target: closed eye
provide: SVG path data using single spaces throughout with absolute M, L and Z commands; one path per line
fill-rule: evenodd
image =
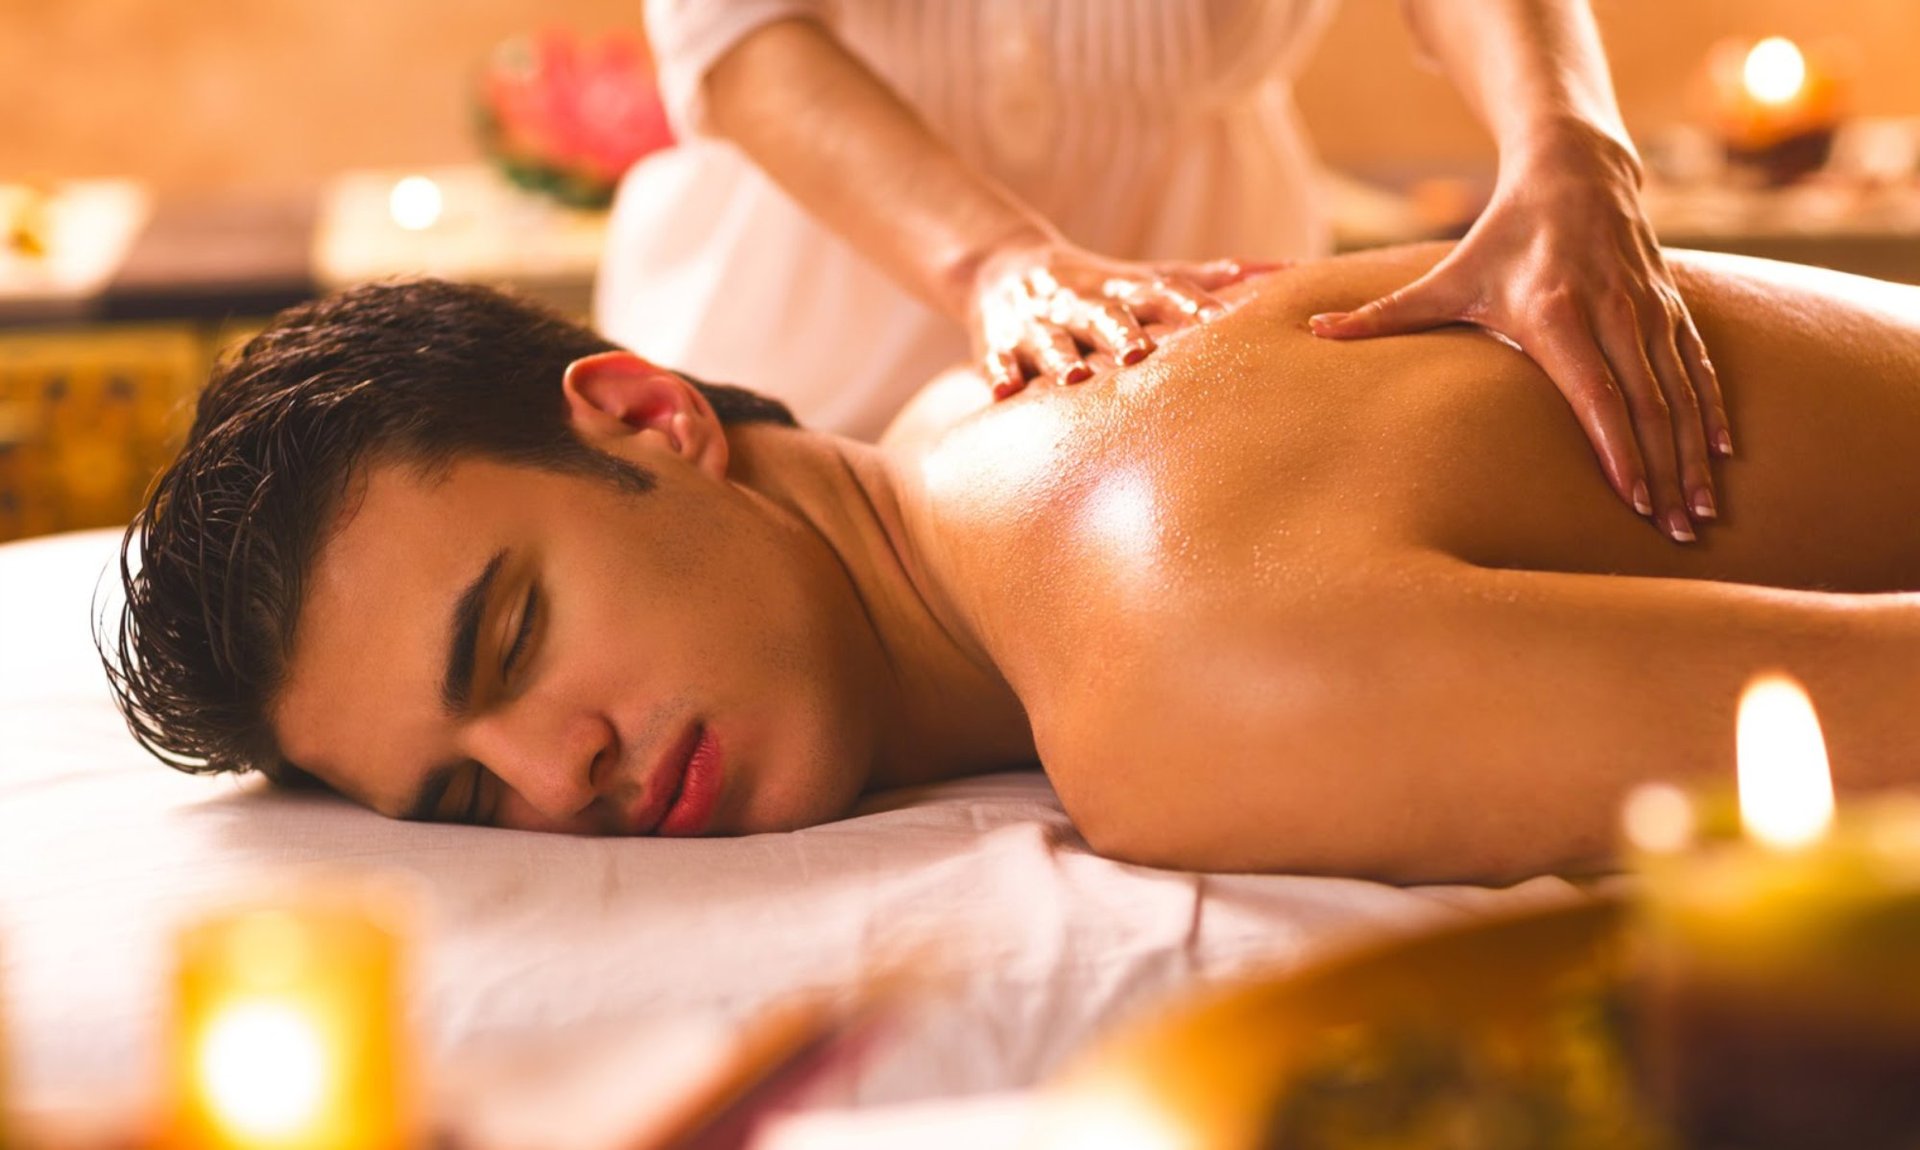
M 539 603 L 536 586 L 530 583 L 523 604 L 518 628 L 502 662 L 502 679 L 509 678 L 525 649 L 532 632 Z

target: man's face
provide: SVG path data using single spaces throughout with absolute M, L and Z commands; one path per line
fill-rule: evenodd
M 275 709 L 275 728 L 288 758 L 356 800 L 389 815 L 579 833 L 748 833 L 814 824 L 844 815 L 866 781 L 875 737 L 864 701 L 878 654 L 845 576 L 817 539 L 715 469 L 661 448 L 652 434 L 632 438 L 619 450 L 658 477 L 655 490 L 637 495 L 610 482 L 472 459 L 432 478 L 397 463 L 371 465 L 314 562 L 296 629 L 289 678 Z

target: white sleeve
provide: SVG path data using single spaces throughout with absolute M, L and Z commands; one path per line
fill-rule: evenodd
M 675 134 L 682 138 L 709 134 L 701 85 L 708 71 L 746 36 L 770 22 L 798 16 L 826 20 L 828 0 L 645 0 L 644 16 L 664 109 Z

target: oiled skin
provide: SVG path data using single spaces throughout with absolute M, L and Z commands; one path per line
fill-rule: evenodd
M 1636 780 L 1731 772 L 1734 702 L 1751 672 L 1778 665 L 1802 677 L 1820 707 L 1842 784 L 1919 781 L 1920 596 L 1840 594 L 1920 590 L 1920 290 L 1724 257 L 1673 256 L 1682 287 L 1724 382 L 1738 456 L 1717 470 L 1721 516 L 1691 547 L 1672 543 L 1613 496 L 1562 397 L 1523 355 L 1467 328 L 1363 342 L 1321 341 L 1305 330 L 1307 315 L 1355 306 L 1428 269 L 1444 249 L 1423 246 L 1302 266 L 1258 282 L 1231 315 L 1171 341 L 1147 361 L 1074 389 L 1038 388 L 921 437 L 910 426 L 945 419 L 965 384 L 939 381 L 895 437 L 908 531 L 1028 710 L 1041 758 L 1076 821 L 1098 847 L 1120 856 L 1193 867 L 1352 871 L 1402 879 L 1488 878 L 1605 864 L 1620 796 Z

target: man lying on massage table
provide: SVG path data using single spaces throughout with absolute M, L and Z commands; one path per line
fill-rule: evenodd
M 1354 344 L 1313 338 L 1307 316 L 1355 305 L 1419 274 L 1444 253 L 1425 247 L 1305 265 L 1243 286 L 1235 309 L 1078 388 L 1038 388 L 995 406 L 976 382 L 940 384 L 880 448 L 778 425 L 778 407 L 730 388 L 706 388 L 485 290 L 426 282 L 365 288 L 291 311 L 215 376 L 188 444 L 129 533 L 128 606 L 106 656 L 135 733 L 175 766 L 317 780 L 387 815 L 582 833 L 733 834 L 798 828 L 843 816 L 863 791 L 1039 761 L 1093 848 L 1117 858 L 1188 868 L 1346 873 L 1400 880 L 1493 879 L 1607 865 L 1619 797 L 1639 780 L 1730 770 L 1735 699 L 1748 675 L 1779 666 L 1801 677 L 1820 706 L 1843 787 L 1920 780 L 1920 377 L 1920 290 L 1726 257 L 1675 257 L 1680 282 L 1719 370 L 1741 456 L 1721 469 L 1719 521 L 1691 546 L 1661 536 L 1609 492 L 1567 407 L 1524 355 L 1465 328 Z M 958 385 L 979 410 L 938 426 Z

